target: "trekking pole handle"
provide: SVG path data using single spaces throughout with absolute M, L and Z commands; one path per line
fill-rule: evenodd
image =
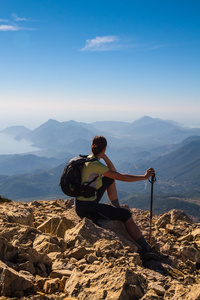
M 154 175 L 150 177 L 152 178 L 150 179 L 149 177 L 148 181 L 153 184 L 156 180 L 156 176 Z

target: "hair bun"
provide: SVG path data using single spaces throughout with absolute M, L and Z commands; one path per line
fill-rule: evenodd
M 104 150 L 107 145 L 107 141 L 103 136 L 99 135 L 100 136 L 96 136 L 93 138 L 91 147 L 92 151 L 95 156 L 97 155 Z

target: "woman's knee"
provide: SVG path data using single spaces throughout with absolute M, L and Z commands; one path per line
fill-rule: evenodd
M 114 179 L 104 176 L 103 176 L 102 180 L 103 184 L 106 188 L 111 185 L 114 181 Z
M 124 223 L 128 221 L 132 216 L 131 212 L 128 210 L 124 208 L 120 208 L 124 211 L 121 212 L 122 220 Z
M 132 215 L 130 211 L 124 208 L 120 207 L 116 207 L 115 206 L 114 211 L 115 218 L 112 219 L 119 220 L 125 223 L 127 221 L 132 217 Z

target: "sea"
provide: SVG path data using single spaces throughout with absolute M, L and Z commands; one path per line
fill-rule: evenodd
M 0 155 L 16 154 L 20 154 L 27 153 L 39 150 L 37 147 L 33 147 L 30 142 L 24 139 L 18 140 L 11 136 L 3 133 L 0 133 Z

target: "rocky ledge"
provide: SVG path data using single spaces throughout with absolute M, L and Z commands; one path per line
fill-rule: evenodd
M 161 252 L 169 255 L 169 259 L 164 263 L 149 261 L 144 267 L 137 251 L 138 247 L 125 231 L 122 223 L 118 221 L 102 221 L 99 227 L 87 219 L 80 220 L 74 211 L 73 200 L 57 200 L 50 201 L 35 201 L 31 203 L 19 203 L 13 202 L 0 204 L 0 299 L 66 299 L 82 299 L 93 300 L 104 299 L 109 300 L 160 299 L 171 300 L 180 299 L 195 300 L 200 299 L 200 224 L 195 224 L 183 211 L 173 210 L 163 215 L 153 217 L 152 241 Z M 149 232 L 149 213 L 138 209 L 131 209 L 134 219 L 141 229 L 145 237 L 148 238 Z

